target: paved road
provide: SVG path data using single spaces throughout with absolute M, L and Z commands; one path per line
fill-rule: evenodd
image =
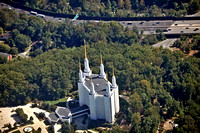
M 40 41 L 36 41 L 32 43 L 25 52 L 17 54 L 20 55 L 18 56 L 25 58 L 29 58 L 29 56 L 27 55 L 31 49 L 32 45 L 34 45 Z
M 166 30 L 168 31 L 163 34 L 186 34 L 184 33 L 191 34 L 195 34 L 200 33 L 200 20 L 187 20 L 183 21 L 176 21 Z
M 199 17 L 200 16 L 200 12 L 197 12 L 197 13 L 190 15 L 186 15 L 186 17 Z
M 120 95 L 118 96 L 123 99 L 127 102 L 129 103 L 129 101 L 130 101 L 128 96 Z
M 174 49 L 169 47 L 178 39 L 176 38 L 172 38 L 174 39 L 167 39 L 163 41 L 153 45 L 153 47 L 161 47 L 161 45 L 164 49 L 168 49 L 172 50 Z
M 164 20 L 159 20 L 154 21 L 118 21 L 119 23 L 125 27 L 127 27 L 132 30 L 135 25 L 137 27 L 139 31 L 144 31 L 144 34 L 155 34 L 156 29 L 161 29 L 165 30 L 164 34 L 168 35 L 169 34 L 195 34 L 200 33 L 200 24 L 200 20 L 193 20 L 195 21 L 188 20 L 182 21 Z M 31 15 L 29 11 L 27 11 L 17 8 L 12 7 L 4 3 L 0 3 L 0 8 L 7 8 L 12 9 L 18 12 L 18 13 L 22 12 L 28 14 L 26 15 Z M 55 17 L 49 16 L 45 16 L 45 20 L 57 22 L 65 22 L 65 18 Z M 74 24 L 79 24 L 84 22 L 88 22 L 88 20 L 71 20 Z M 189 15 L 192 17 L 193 16 L 200 16 L 200 12 L 193 15 Z M 94 20 L 89 20 L 91 22 L 98 22 L 100 21 Z M 108 21 L 103 21 L 106 22 L 110 22 Z

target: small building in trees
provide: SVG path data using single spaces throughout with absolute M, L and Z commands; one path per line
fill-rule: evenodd
M 8 59 L 6 60 L 12 60 L 12 55 L 10 54 L 5 53 L 1 52 L 0 51 L 0 55 L 4 56 Z
M 0 40 L 6 40 L 12 36 L 8 33 L 5 33 L 0 36 Z

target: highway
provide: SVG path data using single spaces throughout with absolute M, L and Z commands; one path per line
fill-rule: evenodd
M 143 34 L 156 34 L 156 29 L 161 29 L 165 31 L 164 34 L 168 35 L 179 34 L 177 35 L 184 34 L 195 34 L 200 33 L 200 20 L 185 20 L 181 21 L 165 20 L 155 20 L 151 21 L 118 21 L 122 26 L 127 27 L 130 29 L 132 29 L 136 26 L 137 27 L 139 31 L 143 31 Z M 11 7 L 11 6 L 4 3 L 0 3 L 0 8 L 7 8 L 12 9 L 19 13 L 24 12 L 22 13 L 26 13 L 28 15 L 33 15 L 28 11 L 17 8 Z M 48 17 L 47 15 L 43 18 L 48 21 L 61 22 L 65 22 L 65 18 L 49 16 Z M 80 20 L 76 19 L 78 20 L 70 21 L 74 24 L 78 24 L 86 22 L 100 22 L 97 20 Z M 193 17 L 200 16 L 200 12 L 193 15 L 188 15 L 188 17 Z M 102 21 L 105 22 L 110 22 L 108 21 Z
M 200 20 L 189 20 L 185 21 L 175 21 L 168 29 L 167 27 L 167 32 L 163 33 L 166 34 L 196 34 L 200 33 Z

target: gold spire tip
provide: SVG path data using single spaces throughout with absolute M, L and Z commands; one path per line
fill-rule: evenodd
M 92 78 L 92 74 L 91 77 L 91 85 L 93 83 Z
M 115 76 L 114 73 L 114 65 L 113 68 L 113 78 Z
M 85 52 L 85 59 L 87 59 L 86 47 L 86 44 L 84 42 Z
M 79 70 L 81 70 L 81 66 L 80 59 L 79 60 Z
M 107 76 L 107 83 L 108 81 L 108 73 L 106 74 Z
M 100 55 L 101 59 L 101 64 L 103 64 L 102 61 L 102 54 Z

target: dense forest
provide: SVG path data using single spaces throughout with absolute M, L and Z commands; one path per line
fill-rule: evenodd
M 108 23 L 109 22 L 103 22 L 97 23 L 93 22 L 89 23 L 83 23 L 79 25 L 75 25 L 67 19 L 65 23 L 57 22 L 46 21 L 41 18 L 33 16 L 28 16 L 23 13 L 18 14 L 12 10 L 6 9 L 2 9 L 4 10 L 0 10 L 0 17 L 3 19 L 0 19 L 0 24 L 4 31 L 10 31 L 12 37 L 4 42 L 9 45 L 0 44 L 0 52 L 8 52 L 15 55 L 19 52 L 23 52 L 33 42 L 39 41 L 40 43 L 34 46 L 31 55 L 35 56 L 44 52 L 50 49 L 57 48 L 63 48 L 76 46 L 80 46 L 83 42 L 84 38 L 89 43 L 95 43 L 100 41 L 104 42 L 123 43 L 130 45 L 133 43 L 140 41 L 143 44 L 148 44 L 152 45 L 166 38 L 161 32 L 157 36 L 153 35 L 148 35 L 145 39 L 141 39 L 142 35 L 138 31 L 135 26 L 131 31 L 127 28 L 124 29 L 124 27 L 118 23 L 113 21 Z
M 200 42 L 200 35 L 194 35 L 192 36 L 181 36 L 180 39 L 177 40 L 173 45 L 173 47 L 179 48 L 180 50 L 187 54 L 188 54 L 193 50 L 199 51 L 200 49 L 200 44 L 199 46 Z M 197 53 L 193 54 L 197 57 L 200 57 L 199 53 Z
M 134 17 L 143 16 L 147 17 L 162 16 L 176 16 L 178 17 L 183 16 L 189 13 L 194 13 L 198 10 L 200 9 L 200 1 L 198 0 L 144 0 L 11 0 L 20 4 L 34 8 L 39 9 L 45 10 L 58 13 L 73 14 L 77 13 L 84 16 L 98 16 L 111 17 Z
M 40 41 L 42 47 L 33 47 L 31 54 L 32 58 L 24 59 L 19 57 L 0 65 L 0 106 L 10 106 L 24 104 L 36 98 L 40 100 L 55 100 L 67 96 L 70 92 L 77 91 L 78 71 L 78 63 L 79 57 L 83 65 L 84 57 L 83 39 L 87 41 L 87 50 L 91 68 L 94 73 L 99 73 L 100 57 L 100 52 L 103 56 L 103 61 L 111 82 L 112 69 L 114 65 L 117 82 L 119 86 L 120 94 L 125 94 L 131 99 L 129 104 L 130 110 L 129 115 L 125 116 L 130 122 L 132 126 L 132 132 L 156 132 L 158 124 L 168 118 L 175 116 L 179 127 L 174 131 L 181 132 L 187 131 L 194 132 L 199 132 L 200 118 L 200 59 L 195 57 L 188 57 L 181 51 L 175 51 L 165 50 L 161 48 L 152 48 L 147 41 L 153 41 L 157 42 L 159 37 L 151 35 L 146 38 L 150 38 L 144 41 L 136 28 L 132 30 L 124 29 L 121 25 L 116 22 L 102 23 L 84 23 L 80 25 L 73 25 L 67 21 L 64 23 L 57 23 L 49 22 L 33 16 L 29 17 L 22 13 L 18 14 L 8 9 L 4 9 L 0 11 L 1 20 L 0 24 L 4 31 L 11 31 L 12 37 L 6 41 L 4 45 L 8 45 L 12 48 L 14 47 L 18 48 L 19 52 L 23 51 L 31 42 Z M 1 50 L 5 50 L 3 46 Z

